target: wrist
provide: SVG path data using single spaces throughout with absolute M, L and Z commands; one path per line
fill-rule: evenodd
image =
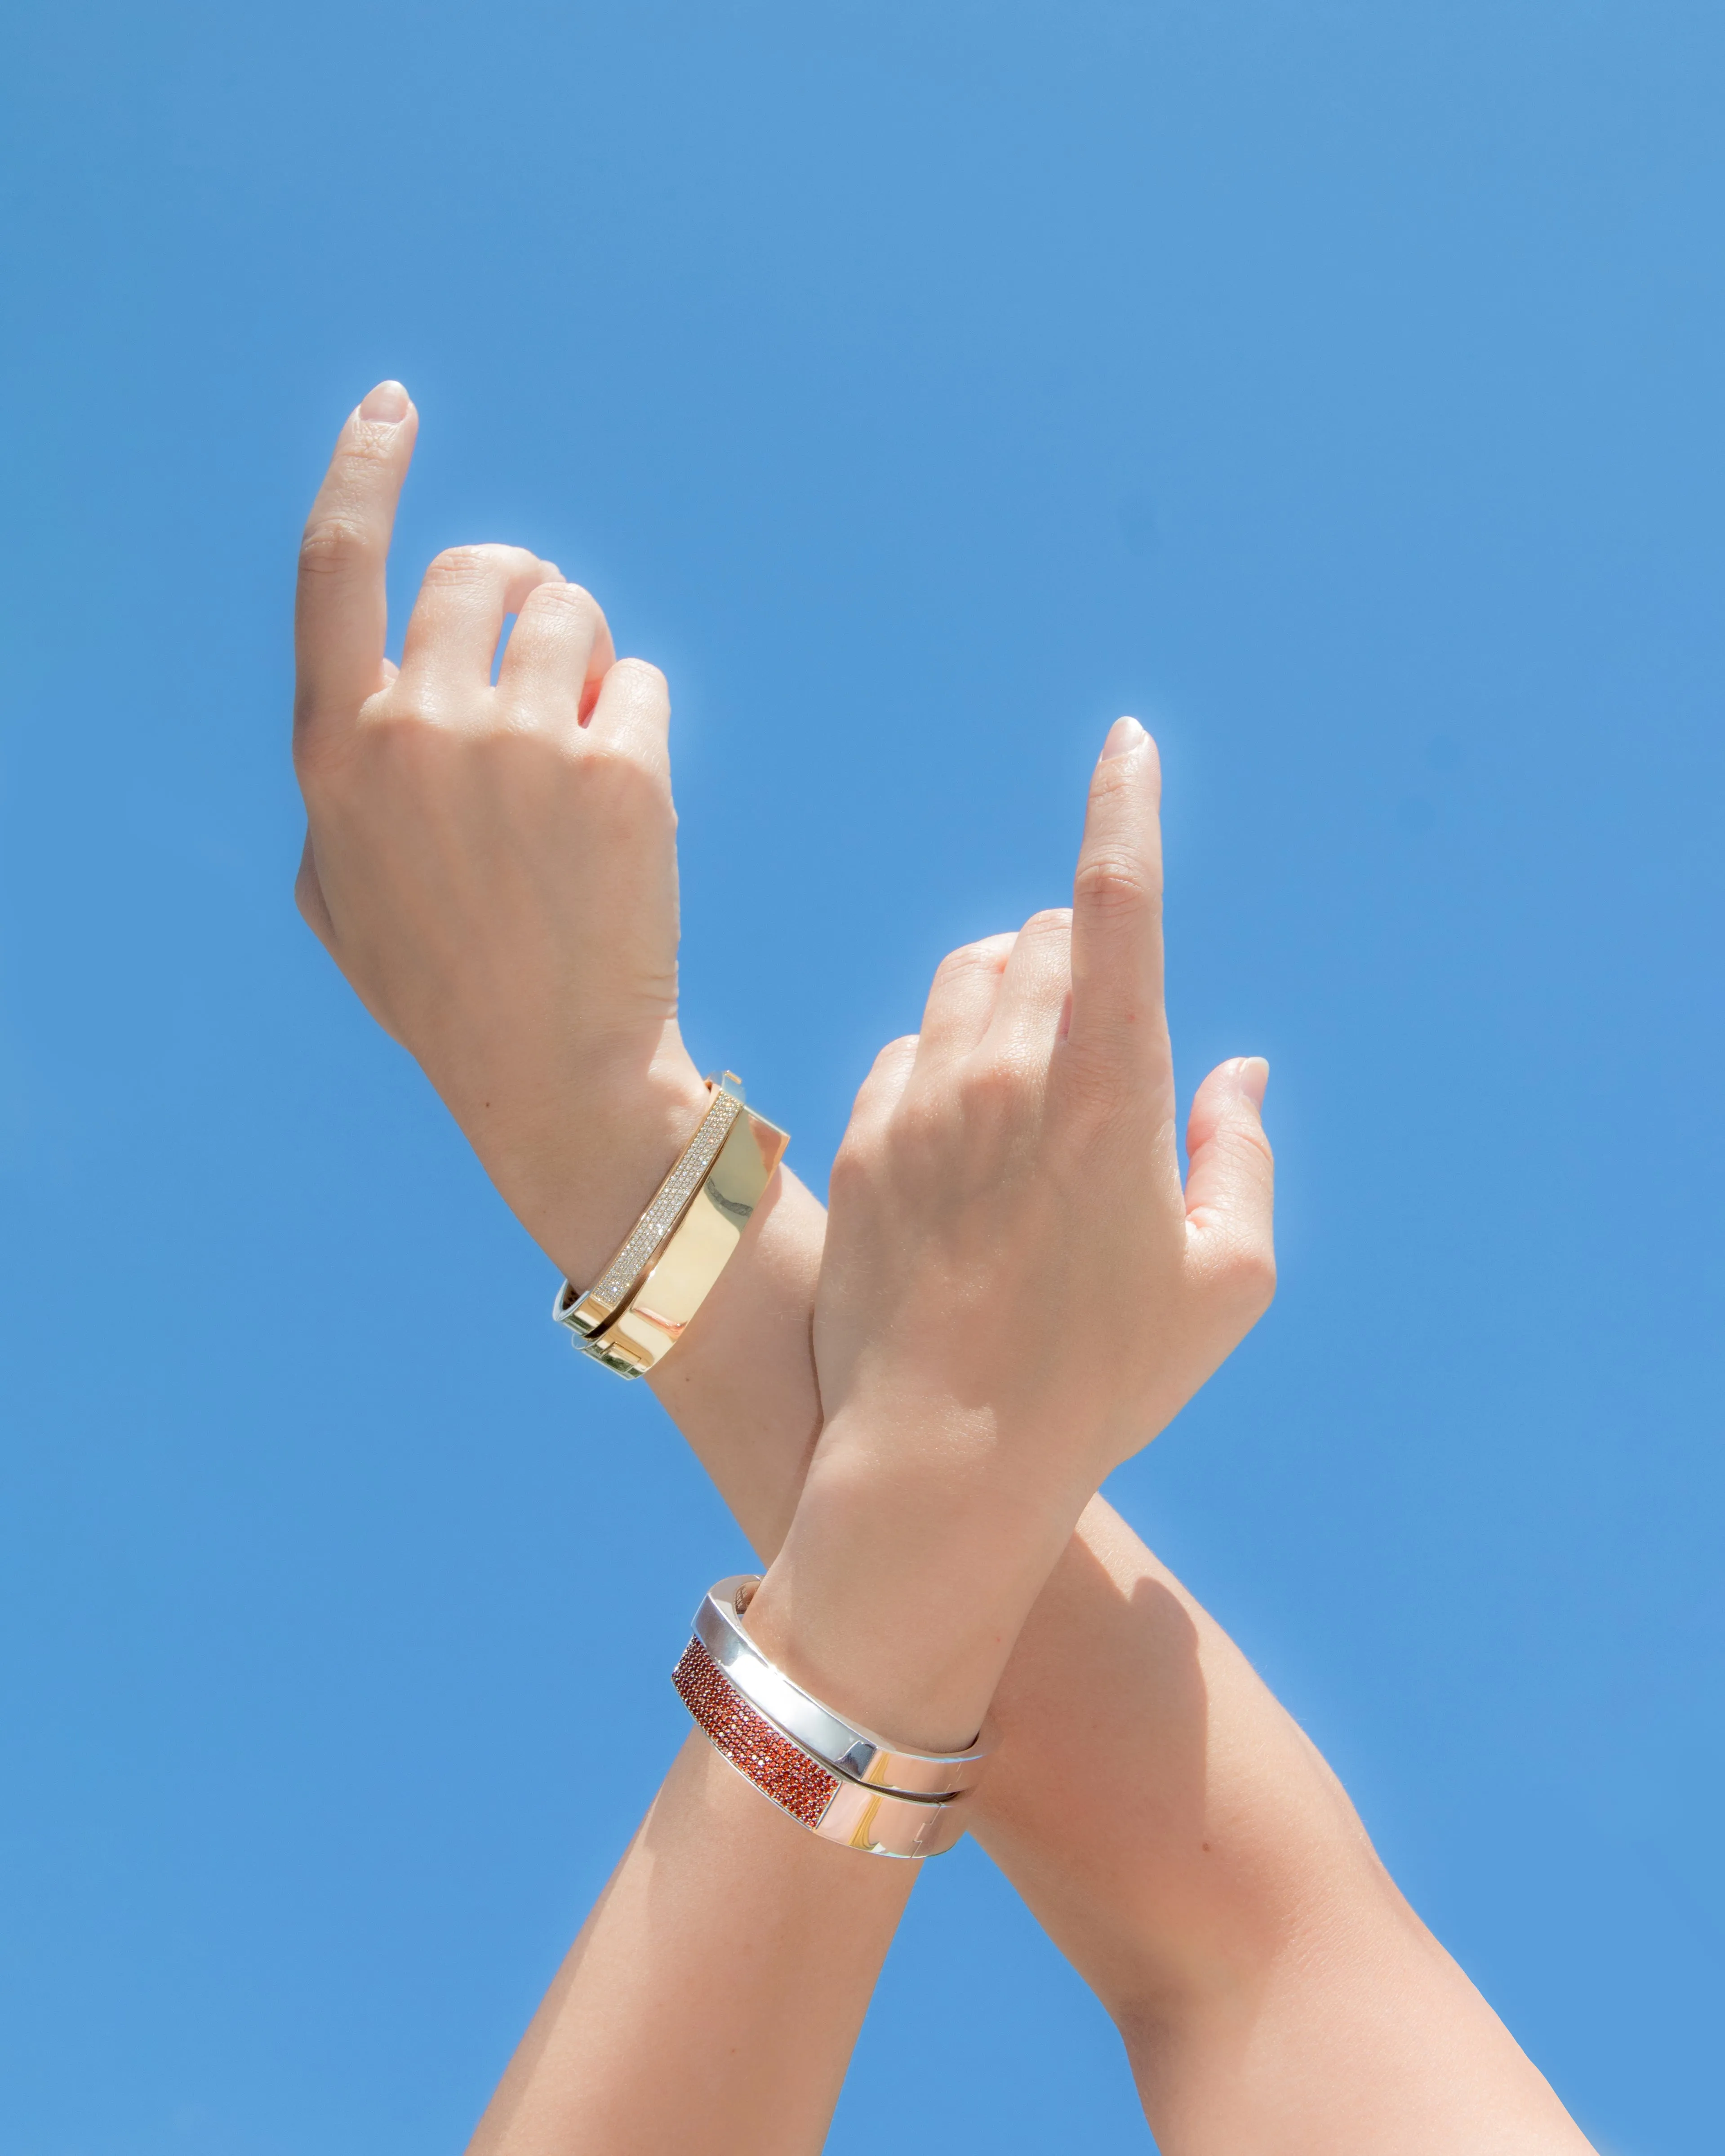
M 810 1341 L 810 1320 L 819 1276 L 825 1219 L 824 1209 L 786 1165 L 781 1167 L 693 1325 L 646 1379 L 701 1460 L 763 1563 L 779 1549 L 788 1532 L 823 1422 Z
M 1116 1403 L 1063 1341 L 1050 1344 L 1032 1326 L 1009 1340 L 968 1338 L 965 1317 L 937 1313 L 937 1292 L 902 1301 L 875 1322 L 860 1345 L 835 1335 L 832 1309 L 848 1283 L 822 1282 L 830 1301 L 818 1309 L 814 1343 L 828 1407 L 829 1451 L 855 1453 L 892 1478 L 911 1476 L 980 1493 L 998 1488 L 1036 1510 L 1070 1509 L 1074 1520 L 1111 1469 Z
M 595 1279 L 619 1248 L 701 1121 L 710 1097 L 673 1024 L 649 1058 L 598 1058 L 583 1072 L 562 1075 L 557 1097 L 502 1122 L 485 1105 L 459 1118 L 488 1173 L 517 1218 L 566 1277 L 583 1287 Z
M 990 1472 L 944 1429 L 926 1422 L 912 1434 L 863 1430 L 845 1411 L 824 1433 L 786 1539 L 749 1608 L 750 1634 L 796 1681 L 839 1711 L 907 1746 L 934 1752 L 960 1749 L 975 1737 L 1024 1621 L 1069 1537 L 1088 1493 L 1053 1505 L 1025 1499 L 1011 1478 Z

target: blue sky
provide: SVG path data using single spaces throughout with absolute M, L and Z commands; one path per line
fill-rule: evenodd
M 1716 2150 L 1725 1943 L 1720 1666 L 1719 640 L 1724 24 L 1676 0 L 978 3 L 213 7 L 14 10 L 0 131 L 5 745 L 0 761 L 0 2144 L 13 2156 L 393 2156 L 456 2147 L 680 1733 L 666 1673 L 699 1591 L 743 1558 L 739 1537 L 649 1399 L 579 1364 L 546 1316 L 554 1284 L 410 1064 L 372 1027 L 291 910 L 300 821 L 285 750 L 293 542 L 339 418 L 380 375 L 406 379 L 424 415 L 393 580 L 398 606 L 441 545 L 509 538 L 555 557 L 671 676 L 685 861 L 686 1029 L 700 1060 L 739 1069 L 818 1185 L 873 1048 L 911 1024 L 940 952 L 1063 896 L 1088 763 L 1121 709 L 1153 726 L 1167 762 L 1171 1010 L 1183 1083 L 1228 1053 L 1270 1056 L 1284 1286 L 1259 1334 L 1111 1494 L 1240 1640 L 1341 1771 L 1395 1873 L 1611 2156 Z M 885 2105 L 929 2148 L 1147 2146 L 1111 2031 L 973 1849 L 924 1879 L 866 2030 L 831 2147 L 861 2153 Z M 606 1652 L 578 1682 L 573 1645 L 597 1621 Z

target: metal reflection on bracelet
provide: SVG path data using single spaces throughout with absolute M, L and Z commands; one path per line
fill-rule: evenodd
M 727 1070 L 706 1081 L 711 1098 L 700 1124 L 624 1243 L 592 1288 L 582 1294 L 564 1281 L 554 1304 L 553 1317 L 571 1331 L 578 1348 L 626 1378 L 644 1375 L 676 1344 L 735 1250 L 788 1143 L 787 1134 L 746 1107 L 741 1080 Z
M 939 1754 L 908 1751 L 839 1715 L 794 1683 L 757 1647 L 744 1628 L 742 1615 L 759 1583 L 758 1576 L 738 1575 L 721 1581 L 710 1590 L 695 1616 L 694 1632 L 719 1667 L 746 1699 L 814 1758 L 854 1782 L 898 1794 L 925 1799 L 959 1794 L 977 1784 L 992 1748 L 992 1736 L 986 1728 L 974 1743 L 957 1753 Z
M 963 1837 L 972 1801 L 968 1795 L 907 1797 L 855 1782 L 824 1765 L 760 1713 L 720 1668 L 699 1638 L 691 1639 L 673 1673 L 673 1684 L 695 1722 L 727 1764 L 793 1820 L 819 1838 L 866 1854 L 915 1861 L 946 1852 Z

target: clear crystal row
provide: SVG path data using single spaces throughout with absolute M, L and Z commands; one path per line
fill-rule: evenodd
M 619 1304 L 644 1270 L 700 1186 L 742 1111 L 742 1102 L 721 1091 L 691 1141 L 607 1270 L 589 1293 L 592 1298 L 610 1306 Z

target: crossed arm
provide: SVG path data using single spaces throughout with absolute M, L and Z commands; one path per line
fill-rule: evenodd
M 1181 1246 L 1207 1287 L 1197 1348 L 1146 1369 L 1129 1443 L 1111 1429 L 1037 1516 L 1062 1523 L 1054 1548 L 1004 1528 L 966 1575 L 1000 1602 L 992 1625 L 927 1601 L 952 1567 L 905 1563 L 905 1609 L 964 1648 L 936 1668 L 907 1637 L 875 1635 L 850 1649 L 810 1581 L 899 1549 L 902 1517 L 861 1532 L 825 1492 L 853 1486 L 884 1420 L 878 1384 L 848 1421 L 831 1375 L 846 1359 L 829 1325 L 817 1381 L 814 1323 L 827 1229 L 821 1207 L 787 1174 L 655 1387 L 766 1560 L 763 1620 L 817 1676 L 877 1712 L 929 1716 L 929 1743 L 966 1733 L 941 1723 L 988 1682 L 1001 1737 L 973 1829 L 1111 2014 L 1128 2048 L 1149 2121 L 1168 2156 L 1238 2156 L 1245 2150 L 1558 2152 L 1586 2146 L 1536 2071 L 1394 1888 L 1333 1776 L 1224 1635 L 1103 1502 L 1082 1492 L 1175 1412 L 1268 1297 L 1269 1164 L 1257 1120 L 1258 1067 L 1236 1063 L 1211 1075 L 1193 1105 Z M 295 750 L 311 819 L 300 904 L 373 1014 L 419 1059 L 519 1218 L 571 1279 L 593 1276 L 685 1138 L 701 1096 L 675 1023 L 676 871 L 662 680 L 614 652 L 597 605 L 549 565 L 511 548 L 462 549 L 434 564 L 408 628 L 399 677 L 384 661 L 383 562 L 417 418 L 389 385 L 349 421 L 309 527 L 301 576 Z M 700 1745 L 685 1751 L 553 1989 L 480 2132 L 484 2151 L 668 2146 L 695 2092 L 768 2148 L 815 2147 L 912 1869 L 865 1861 L 799 1836 Z M 1160 948 L 1153 819 L 1127 844 L 1091 805 L 1097 841 L 1080 865 L 1070 963 L 1075 1013 L 1101 951 Z M 1004 979 L 1017 952 L 1059 947 L 1065 923 L 1042 916 L 1022 935 L 948 962 L 947 1001 Z M 702 2044 L 663 2056 L 641 2033 L 698 1997 Z M 1160 1043 L 1150 1088 L 1166 1087 L 1158 974 L 1141 973 L 1135 1008 Z M 1172 1093 L 1154 1098 L 1143 1152 L 1172 1163 Z M 715 1951 L 732 1955 L 719 2012 L 701 1979 Z M 490 664 L 508 613 L 519 616 L 494 690 Z M 739 1931 L 779 1949 L 734 1959 Z

